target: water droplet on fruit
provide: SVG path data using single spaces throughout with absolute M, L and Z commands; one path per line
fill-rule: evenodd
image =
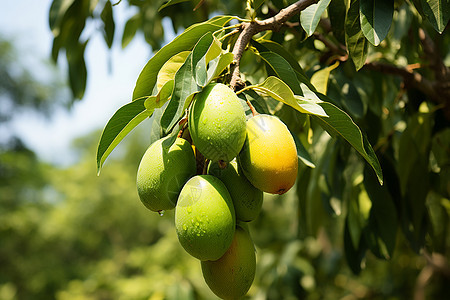
M 184 223 L 183 228 L 186 232 L 187 228 L 186 223 L 185 225 Z
M 188 213 L 191 213 L 192 212 L 192 208 L 190 207 L 188 207 L 187 210 Z
M 202 120 L 202 123 L 205 124 L 206 124 L 208 119 L 206 118 L 208 117 L 204 117 Z
M 159 210 L 158 212 L 159 216 L 163 217 L 162 216 L 164 215 L 165 211 L 163 210 Z

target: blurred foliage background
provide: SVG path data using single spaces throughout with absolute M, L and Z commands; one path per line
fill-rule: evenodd
M 442 107 L 421 91 L 403 84 L 401 78 L 367 69 L 356 72 L 351 61 L 345 61 L 331 74 L 327 95 L 347 111 L 368 136 L 382 164 L 386 185 L 381 191 L 372 187 L 363 162 L 344 141 L 334 138 L 315 127 L 309 150 L 316 165 L 315 170 L 302 165 L 296 187 L 283 196 L 265 196 L 262 214 L 250 226 L 257 252 L 257 269 L 255 281 L 246 298 L 253 299 L 443 299 L 450 294 L 449 242 L 450 190 L 450 135 L 449 120 Z M 145 209 L 138 199 L 135 183 L 137 166 L 147 146 L 148 129 L 141 125 L 109 158 L 101 176 L 97 178 L 94 157 L 100 131 L 74 141 L 73 147 L 78 155 L 78 162 L 65 168 L 44 162 L 22 143 L 19 136 L 2 136 L 0 144 L 0 299 L 215 299 L 204 282 L 199 262 L 185 253 L 177 240 L 173 222 L 173 212 L 166 212 L 162 217 Z M 106 43 L 110 48 L 118 40 L 124 48 L 136 34 L 143 34 L 153 51 L 159 49 L 164 41 L 163 18 L 169 16 L 175 32 L 218 13 L 241 15 L 245 8 L 245 1 L 206 1 L 195 14 L 192 9 L 202 1 L 184 2 L 157 12 L 163 1 L 128 0 L 118 4 L 133 7 L 137 13 L 127 21 L 121 37 L 115 36 L 113 3 L 109 1 L 76 0 L 72 1 L 54 1 L 49 13 L 50 27 L 54 34 L 53 59 L 57 60 L 60 53 L 65 53 L 69 68 L 68 82 L 73 92 L 73 98 L 59 97 L 62 84 L 56 75 L 48 82 L 39 81 L 23 69 L 10 42 L 2 40 L 0 44 L 0 126 L 7 131 L 9 121 L 24 108 L 45 115 L 51 114 L 55 106 L 68 108 L 73 99 L 83 97 L 87 72 L 83 55 L 89 35 L 82 32 L 87 25 L 101 21 Z M 393 26 L 387 39 L 380 47 L 369 49 L 369 56 L 400 65 L 427 62 L 416 34 L 418 27 L 423 26 L 437 43 L 444 62 L 448 67 L 450 48 L 448 29 L 441 35 L 437 34 L 410 5 L 412 1 L 397 1 Z M 272 37 L 297 57 L 309 76 L 326 67 L 332 54 L 320 40 L 305 39 L 304 31 L 276 32 Z M 310 136 L 301 128 L 305 121 L 294 118 L 289 107 L 271 108 L 301 139 L 306 140 Z M 249 51 L 242 60 L 242 70 L 250 78 L 264 77 L 266 71 L 258 69 Z M 271 1 L 264 16 L 292 1 Z M 379 241 L 371 242 L 373 228 L 384 230 Z M 361 244 L 355 250 L 349 246 L 355 233 L 360 238 Z M 385 198 L 381 207 L 371 200 L 374 193 Z M 424 69 L 422 75 L 435 80 L 432 71 Z M 333 42 L 340 43 L 338 34 Z

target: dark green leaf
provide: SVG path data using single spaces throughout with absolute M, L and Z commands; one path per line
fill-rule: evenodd
M 50 8 L 49 15 L 49 25 L 52 32 L 55 36 L 59 35 L 60 25 L 60 23 L 64 15 L 68 8 L 72 5 L 75 0 L 53 0 L 53 1 Z
M 298 158 L 307 166 L 311 168 L 315 168 L 315 165 L 308 151 L 304 146 L 301 141 L 297 136 L 298 135 L 293 134 L 292 136 L 293 136 L 297 150 Z
M 316 28 L 319 23 L 321 16 L 328 6 L 331 0 L 322 0 L 317 3 L 309 6 L 301 12 L 300 17 L 300 21 L 301 25 L 309 37 L 313 34 Z
M 104 24 L 104 31 L 105 35 L 104 35 L 106 43 L 109 49 L 110 48 L 111 48 L 113 42 L 115 29 L 114 17 L 113 16 L 112 5 L 110 1 L 106 1 L 103 11 L 101 13 L 101 18 Z
M 125 48 L 131 41 L 134 37 L 137 31 L 137 30 L 141 25 L 141 15 L 138 13 L 132 17 L 127 21 L 125 25 L 124 30 L 122 37 L 122 48 Z
M 106 159 L 112 151 L 127 134 L 140 123 L 152 114 L 153 111 L 146 110 L 145 105 L 146 98 L 142 98 L 136 100 L 121 107 L 111 118 L 108 122 L 103 131 L 100 139 L 97 151 L 97 171 L 100 173 L 102 166 Z
M 315 118 L 323 128 L 333 136 L 339 135 L 349 142 L 364 158 L 373 168 L 381 185 L 383 182 L 383 177 L 381 167 L 372 147 L 365 136 L 363 136 L 358 126 L 353 121 L 348 114 L 329 102 L 322 102 L 317 104 L 320 105 L 329 117 L 327 118 L 315 115 Z
M 87 71 L 85 62 L 84 57 L 84 52 L 87 44 L 87 40 L 85 43 L 69 49 L 68 48 L 66 54 L 68 63 L 69 75 L 69 79 L 70 85 L 74 98 L 82 99 L 83 98 L 86 86 L 87 75 Z
M 352 0 L 349 9 L 348 8 L 345 24 L 345 30 L 346 44 L 349 54 L 353 61 L 357 70 L 358 70 L 364 66 L 367 55 L 368 45 L 367 41 L 361 29 L 360 23 L 359 0 Z
M 160 11 L 165 8 L 169 6 L 184 2 L 191 1 L 189 0 L 170 0 L 168 1 L 159 7 L 158 11 Z
M 367 247 L 364 242 L 364 239 L 361 239 L 358 247 L 354 247 L 350 235 L 348 220 L 345 224 L 344 233 L 344 244 L 345 256 L 348 264 L 353 273 L 358 274 L 361 272 L 361 265 L 364 258 Z
M 428 20 L 439 33 L 442 33 L 446 27 L 447 23 L 449 22 L 450 16 L 450 0 L 420 0 L 424 13 Z
M 345 28 L 346 6 L 346 0 L 334 0 L 329 3 L 328 9 L 328 15 L 331 23 L 331 27 L 333 31 L 333 34 L 336 38 L 341 44 L 345 44 Z
M 361 0 L 360 1 L 360 16 L 361 28 L 365 36 L 369 42 L 376 46 L 378 46 L 382 40 L 386 37 L 392 22 L 394 7 L 394 2 L 392 1 Z
M 182 51 L 191 50 L 193 47 L 204 34 L 211 31 L 215 31 L 221 28 L 233 18 L 229 16 L 217 16 L 208 21 L 194 25 L 186 29 L 182 34 L 177 37 L 170 43 L 165 46 L 152 57 L 141 72 L 137 80 L 133 95 L 133 99 L 145 96 L 148 96 L 152 94 L 158 73 L 163 64 L 174 55 Z
M 303 95 L 303 94 L 296 76 L 295 77 L 295 72 L 288 62 L 281 56 L 273 52 L 262 52 L 258 54 L 272 69 L 281 80 L 289 86 L 296 95 Z
M 386 186 L 381 186 L 377 183 L 377 179 L 369 169 L 365 166 L 364 175 L 364 186 L 371 200 L 372 204 L 370 219 L 370 226 L 375 233 L 376 233 L 378 244 L 382 243 L 383 244 L 381 248 L 383 256 L 386 258 L 392 257 L 395 246 L 397 234 L 397 212 L 392 198 Z M 383 253 L 385 251 L 388 253 Z

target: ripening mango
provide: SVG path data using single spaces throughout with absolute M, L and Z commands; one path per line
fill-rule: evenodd
M 211 175 L 198 175 L 191 178 L 184 186 L 181 191 L 175 210 L 175 225 L 178 238 L 180 243 L 187 252 L 196 258 L 202 260 L 217 260 L 224 254 L 229 247 L 233 238 L 236 225 L 235 213 L 231 197 L 224 184 L 217 178 Z
M 208 167 L 208 173 L 217 177 L 224 183 L 230 193 L 234 206 L 236 214 L 236 219 L 247 222 L 256 219 L 260 212 L 262 207 L 263 197 L 263 192 L 252 185 L 244 175 L 236 160 L 233 160 L 223 168 L 220 167 L 218 163 L 211 163 Z
M 275 194 L 282 194 L 288 191 L 294 184 L 296 180 L 298 168 L 298 161 L 297 152 L 294 140 L 286 125 L 276 117 L 271 115 L 260 114 L 251 118 L 247 122 L 247 135 L 246 140 L 238 159 L 241 167 L 248 180 L 257 188 L 265 192 Z
M 237 226 L 233 240 L 230 247 L 222 257 L 215 261 L 202 261 L 201 264 L 203 276 L 210 289 L 219 297 L 223 299 L 239 299 L 245 296 L 251 286 L 255 276 L 256 266 L 256 258 L 254 244 L 248 232 L 239 226 Z
M 196 147 L 204 156 L 212 161 L 223 161 L 228 162 L 237 156 L 244 143 L 246 134 L 246 119 L 244 110 L 239 99 L 233 91 L 224 84 L 217 83 L 209 85 L 201 92 L 196 96 L 190 109 L 188 121 L 189 129 L 192 140 Z
M 192 149 L 190 143 L 183 139 L 177 138 L 174 143 L 170 146 L 170 139 L 166 137 L 151 144 L 143 156 L 140 163 L 137 174 L 137 188 L 140 199 L 147 208 L 153 211 L 171 210 L 175 207 L 179 193 L 188 179 L 196 174 L 196 160 Z

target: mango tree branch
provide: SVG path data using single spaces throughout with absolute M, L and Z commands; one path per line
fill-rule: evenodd
M 239 66 L 242 55 L 246 47 L 254 35 L 260 32 L 268 30 L 278 31 L 284 23 L 285 23 L 293 16 L 297 14 L 312 4 L 316 3 L 320 0 L 300 0 L 281 10 L 274 16 L 264 20 L 255 20 L 251 22 L 242 22 L 240 28 L 240 34 L 234 46 L 232 53 L 233 53 L 235 62 L 232 67 L 232 74 L 230 86 L 233 90 L 237 91 L 243 88 L 244 84 L 241 79 Z

